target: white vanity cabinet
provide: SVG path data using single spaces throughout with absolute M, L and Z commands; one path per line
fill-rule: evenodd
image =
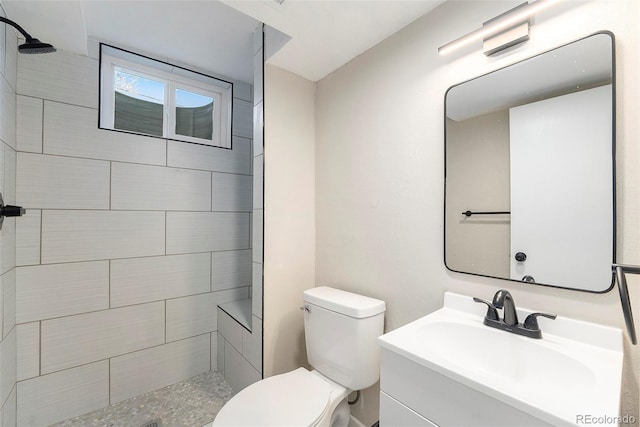
M 392 351 L 382 347 L 381 357 L 380 427 L 485 426 L 490 427 L 537 426 L 552 426 L 552 425 L 504 403 L 486 394 L 475 390 Z
M 585 425 L 580 420 L 595 414 L 606 414 L 612 419 L 619 415 L 623 356 L 621 331 L 616 328 L 561 317 L 541 323 L 543 339 L 533 339 L 486 326 L 483 321 L 485 310 L 470 297 L 446 292 L 443 308 L 380 337 L 380 426 L 385 427 L 457 427 L 570 426 Z M 517 316 L 524 319 L 532 310 L 520 309 Z

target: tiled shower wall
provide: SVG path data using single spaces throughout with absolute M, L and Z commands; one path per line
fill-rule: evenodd
M 253 102 L 251 85 L 239 83 L 234 86 L 233 149 L 229 150 L 98 129 L 98 60 L 61 51 L 45 55 L 21 55 L 18 62 L 17 103 L 17 171 L 16 200 L 29 211 L 18 220 L 16 229 L 17 421 L 19 426 L 51 424 L 173 383 L 217 367 L 217 303 L 248 298 L 252 277 L 251 247 Z
M 0 394 L 0 426 L 16 426 L 16 329 L 15 325 L 16 303 L 16 218 L 5 218 L 0 235 L 0 324 Z M 1 23 L 0 30 L 0 188 L 5 204 L 16 204 L 16 96 L 15 92 L 16 84 L 17 38 L 14 29 Z M 0 15 L 6 16 L 4 12 L 0 6 Z
M 252 288 L 251 304 L 246 306 L 246 316 L 251 318 L 251 331 L 245 328 L 222 309 L 218 309 L 218 321 L 220 325 L 218 336 L 218 367 L 235 392 L 259 380 L 263 377 L 263 279 L 263 172 L 264 168 L 263 153 L 263 61 L 263 25 L 261 24 L 254 32 L 253 68 L 254 72 L 253 129 L 253 196 L 252 201 L 253 217 Z

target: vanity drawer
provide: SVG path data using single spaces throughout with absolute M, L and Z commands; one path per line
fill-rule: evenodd
M 438 426 L 386 394 L 386 393 L 380 391 L 380 427 L 397 427 L 401 426 L 422 427 L 438 427 Z
M 449 378 L 387 349 L 381 348 L 381 391 L 402 404 L 441 427 L 454 426 L 520 427 L 533 426 L 552 426 L 542 420 Z M 381 407 L 381 421 L 385 417 Z

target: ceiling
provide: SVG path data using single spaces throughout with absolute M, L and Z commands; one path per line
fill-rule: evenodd
M 87 38 L 91 37 L 123 47 L 190 65 L 248 83 L 252 83 L 252 33 L 261 21 L 291 37 L 290 41 L 270 59 L 271 63 L 313 81 L 317 81 L 443 2 L 439 0 L 285 0 L 282 5 L 272 0 L 0 0 L 8 17 L 19 23 L 32 35 L 61 49 L 87 55 Z
M 232 7 L 292 37 L 292 38 L 269 62 L 313 81 L 317 81 L 332 72 L 402 28 L 441 4 L 445 0 L 286 0 L 280 5 L 274 0 L 220 0 Z

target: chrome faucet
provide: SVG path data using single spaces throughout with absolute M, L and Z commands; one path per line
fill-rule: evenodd
M 542 313 L 532 313 L 526 318 L 524 323 L 519 323 L 516 310 L 515 303 L 512 296 L 507 290 L 501 289 L 494 296 L 492 302 L 487 301 L 476 297 L 473 298 L 474 302 L 485 303 L 488 308 L 483 323 L 488 326 L 532 338 L 542 338 L 542 334 L 537 321 L 537 317 L 546 317 L 551 319 L 555 319 L 557 315 Z M 503 310 L 503 320 L 499 318 L 498 308 Z

